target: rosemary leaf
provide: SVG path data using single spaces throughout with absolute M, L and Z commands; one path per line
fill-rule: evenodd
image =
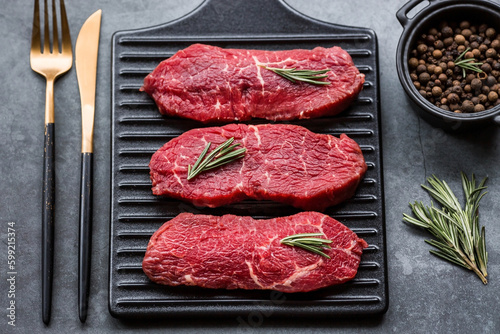
M 204 170 L 209 170 L 231 162 L 235 160 L 239 159 L 243 157 L 246 151 L 246 148 L 242 148 L 235 151 L 228 153 L 225 155 L 209 163 L 205 166 Z
M 471 49 L 469 48 L 468 48 L 462 52 L 455 60 L 454 63 L 462 69 L 462 73 L 464 78 L 466 77 L 466 70 L 474 71 L 478 73 L 483 73 L 483 71 L 477 66 L 480 66 L 484 64 L 480 62 L 476 62 L 475 58 L 462 59 L 466 53 Z
M 204 149 L 195 163 L 192 167 L 192 169 L 190 165 L 188 165 L 188 173 L 189 175 L 191 170 L 196 170 L 202 161 L 204 157 L 208 151 L 211 145 L 211 143 L 209 142 Z
M 424 206 L 421 202 L 409 203 L 413 213 L 413 217 L 403 212 L 403 221 L 427 230 L 437 239 L 426 240 L 426 242 L 437 249 L 429 252 L 443 259 L 473 271 L 481 279 L 483 283 L 487 285 L 487 268 L 488 254 L 486 250 L 485 233 L 485 227 L 480 228 L 478 210 L 480 201 L 486 193 L 486 177 L 478 185 L 473 174 L 470 181 L 465 174 L 461 173 L 463 191 L 465 199 L 464 208 L 446 182 L 434 176 L 427 178 L 428 185 L 421 185 L 431 196 L 442 205 L 441 209 L 436 208 L 432 203 L 430 207 Z
M 193 166 L 188 165 L 188 175 L 187 179 L 190 180 L 198 175 L 203 172 L 229 163 L 233 161 L 238 159 L 243 158 L 246 152 L 246 148 L 242 148 L 235 150 L 233 150 L 241 144 L 237 144 L 231 145 L 234 140 L 234 136 L 217 147 L 211 152 L 207 155 L 209 149 L 211 145 L 211 142 L 208 143 L 198 158 Z
M 459 262 L 458 259 L 455 255 L 450 255 L 442 251 L 430 250 L 429 252 L 432 254 L 437 256 L 443 258 L 443 259 L 458 265 L 461 266 L 466 269 L 471 270 L 471 267 L 469 266 L 465 263 Z
M 333 242 L 331 240 L 319 238 L 314 237 L 321 236 L 325 235 L 321 233 L 303 233 L 301 234 L 297 234 L 285 237 L 279 242 L 289 246 L 302 248 L 306 250 L 325 257 L 329 258 L 331 257 L 321 250 L 332 248 L 328 245 Z
M 318 70 L 308 70 L 306 69 L 302 70 L 298 70 L 295 68 L 280 68 L 268 67 L 263 65 L 259 65 L 259 66 L 271 71 L 294 83 L 298 81 L 304 82 L 317 85 L 328 85 L 332 84 L 328 81 L 320 80 L 329 77 L 325 74 L 330 71 L 330 69 Z

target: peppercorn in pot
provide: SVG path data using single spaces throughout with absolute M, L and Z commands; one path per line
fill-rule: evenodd
M 457 113 L 473 113 L 490 109 L 500 104 L 499 96 L 500 92 L 500 36 L 494 28 L 485 24 L 475 24 L 466 20 L 458 22 L 441 22 L 438 26 L 428 29 L 417 41 L 415 47 L 411 49 L 408 64 L 410 72 L 410 77 L 415 87 L 423 97 L 438 107 L 444 110 Z

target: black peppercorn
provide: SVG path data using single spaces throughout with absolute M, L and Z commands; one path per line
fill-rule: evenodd
M 463 29 L 461 33 L 462 33 L 462 34 L 466 39 L 467 40 L 469 39 L 472 34 L 472 31 L 469 29 Z
M 487 101 L 488 100 L 486 95 L 482 94 L 479 94 L 478 96 L 480 105 L 481 104 L 485 104 Z
M 475 75 L 471 73 L 469 74 L 467 74 L 466 79 L 465 77 L 466 83 L 471 83 L 472 80 L 476 78 L 476 75 Z
M 419 64 L 418 59 L 413 57 L 409 59 L 409 65 L 411 69 L 415 69 Z
M 442 37 L 447 38 L 452 36 L 453 35 L 453 31 L 451 27 L 447 26 L 444 26 L 441 31 L 442 35 Z
M 496 39 L 494 40 L 493 40 L 491 44 L 489 45 L 493 48 L 497 50 L 500 49 L 500 40 Z
M 490 87 L 491 87 L 497 83 L 497 81 L 494 76 L 491 75 L 487 77 L 486 81 L 486 85 Z
M 427 52 L 428 48 L 425 44 L 419 44 L 417 47 L 417 51 L 419 54 L 423 54 Z
M 494 102 L 498 100 L 498 94 L 496 92 L 492 91 L 491 90 L 488 94 L 488 99 L 490 102 Z
M 480 79 L 474 78 L 471 82 L 471 88 L 476 91 L 480 90 L 482 86 L 482 83 Z
M 442 93 L 442 89 L 438 86 L 434 86 L 432 89 L 432 95 L 435 97 L 440 97 Z
M 470 113 L 474 111 L 474 104 L 469 100 L 464 100 L 462 104 L 462 108 L 461 110 L 466 113 Z
M 442 52 L 439 50 L 435 50 L 432 52 L 432 56 L 436 59 L 440 59 L 442 56 Z M 496 56 L 496 52 L 495 50 L 495 54 Z M 494 49 L 490 49 L 493 50 L 494 52 Z
M 478 104 L 474 106 L 474 112 L 480 112 L 485 110 L 485 108 L 482 104 Z
M 465 37 L 463 35 L 459 34 L 455 36 L 454 41 L 459 45 L 463 45 L 465 42 Z
M 492 58 L 496 57 L 497 53 L 495 49 L 494 48 L 490 48 L 486 50 L 485 55 L 488 58 Z
M 445 38 L 443 41 L 445 47 L 448 47 L 452 45 L 454 41 L 453 37 L 447 37 L 449 38 Z
M 481 66 L 481 70 L 486 73 L 490 73 L 492 69 L 490 64 L 488 63 L 483 63 Z
M 425 41 L 428 46 L 429 46 L 433 45 L 435 41 L 435 37 L 432 35 L 428 35 L 425 37 Z
M 436 49 L 440 49 L 444 48 L 444 44 L 442 40 L 436 40 L 434 43 L 434 48 Z
M 460 83 L 457 85 L 455 85 L 451 88 L 451 92 L 458 95 L 458 96 L 462 95 L 463 91 L 460 85 Z M 455 84 L 455 82 L 453 83 Z
M 451 104 L 458 104 L 458 103 L 460 100 L 458 95 L 454 93 L 452 93 L 447 96 L 448 103 L 449 102 Z
M 459 25 L 460 29 L 466 29 L 470 28 L 470 22 L 465 20 L 463 21 L 461 21 Z
M 429 73 L 425 72 L 421 72 L 423 73 L 420 73 L 419 77 L 419 81 L 423 84 L 425 85 L 429 82 L 430 78 L 430 77 Z
M 491 28 L 486 29 L 486 32 L 485 33 L 488 38 L 493 38 L 496 34 L 496 33 L 495 29 L 490 27 Z
M 466 52 L 463 58 L 463 59 L 467 59 L 474 58 L 474 56 L 472 52 L 473 51 L 469 51 L 467 52 Z
M 422 64 L 421 64 L 416 68 L 416 72 L 419 74 L 427 71 L 427 66 L 426 66 Z

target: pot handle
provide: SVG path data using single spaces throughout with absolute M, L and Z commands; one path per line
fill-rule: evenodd
M 408 12 L 418 5 L 419 4 L 425 0 L 410 0 L 397 11 L 396 16 L 401 25 L 405 28 L 407 24 L 409 20 L 412 20 L 407 17 Z M 427 0 L 429 3 L 434 0 Z

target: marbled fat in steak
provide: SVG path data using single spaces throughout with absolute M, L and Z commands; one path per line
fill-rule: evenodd
M 343 134 L 338 138 L 330 135 L 314 133 L 301 126 L 281 124 L 248 125 L 242 124 L 231 124 L 221 127 L 213 127 L 193 129 L 168 142 L 153 155 L 149 164 L 153 193 L 187 201 L 199 206 L 217 207 L 246 199 L 269 200 L 285 203 L 306 210 L 322 211 L 329 206 L 337 204 L 353 196 L 357 187 L 367 168 L 363 155 L 357 143 Z M 243 158 L 201 174 L 191 180 L 187 180 L 188 165 L 194 164 L 209 141 L 213 149 L 231 137 L 235 137 L 235 143 L 239 143 L 248 150 Z
M 273 120 L 305 119 L 337 114 L 345 109 L 356 98 L 364 83 L 364 77 L 355 66 L 349 54 L 339 47 L 326 48 L 318 47 L 311 50 L 268 51 L 256 50 L 227 49 L 201 44 L 194 44 L 183 50 L 178 51 L 175 55 L 159 64 L 156 69 L 145 78 L 142 90 L 148 93 L 154 99 L 162 114 L 193 119 L 203 122 L 224 122 L 245 121 L 255 117 Z M 316 70 L 329 69 L 327 80 L 331 85 L 315 85 L 302 82 L 294 83 L 258 65 L 282 68 L 291 68 Z
M 221 217 L 183 213 L 163 225 L 151 237 L 143 263 L 143 270 L 153 282 L 172 286 L 187 285 L 218 289 L 268 289 L 286 292 L 306 292 L 345 282 L 351 279 L 356 275 L 363 249 L 368 246 L 366 242 L 345 226 L 331 217 L 315 212 L 303 212 L 292 216 L 265 220 L 256 220 L 251 217 L 225 215 Z M 287 236 L 300 233 L 324 233 L 326 239 L 332 240 L 331 248 L 325 251 L 331 258 L 327 258 L 302 249 L 281 244 L 280 240 Z

